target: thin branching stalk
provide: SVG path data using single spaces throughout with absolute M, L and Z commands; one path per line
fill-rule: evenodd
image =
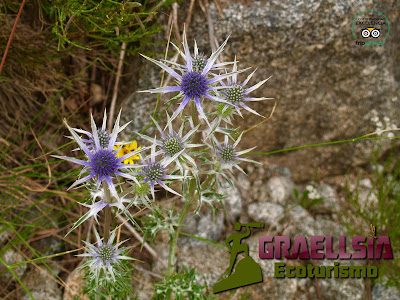
M 168 269 L 167 276 L 170 277 L 174 274 L 175 264 L 176 249 L 179 236 L 180 232 L 180 230 L 185 221 L 187 215 L 192 204 L 195 200 L 195 194 L 196 192 L 194 179 L 193 178 L 190 182 L 190 198 L 186 200 L 185 204 L 180 214 L 178 223 L 179 225 L 176 229 L 174 234 L 170 243 L 169 257 L 168 264 Z
M 174 274 L 175 259 L 176 253 L 176 249 L 179 236 L 181 228 L 185 221 L 187 215 L 189 211 L 190 206 L 194 203 L 196 195 L 196 186 L 195 179 L 191 179 L 189 186 L 189 199 L 186 199 L 185 204 L 179 216 L 178 226 L 176 229 L 171 241 L 170 246 L 169 254 L 168 267 L 167 276 L 170 277 Z M 192 119 L 195 127 L 198 125 L 198 118 L 194 101 L 191 104 L 191 109 Z M 198 131 L 195 135 L 195 144 L 200 139 Z
M 104 242 L 107 243 L 109 239 L 110 233 L 110 228 L 112 220 L 112 216 L 111 207 L 107 206 L 104 209 L 105 216 L 104 227 Z M 106 181 L 103 182 L 104 186 L 104 201 L 107 203 L 111 203 L 111 197 L 108 185 Z

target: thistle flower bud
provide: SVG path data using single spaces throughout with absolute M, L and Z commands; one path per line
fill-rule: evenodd
M 236 84 L 232 86 L 226 91 L 226 100 L 234 105 L 238 105 L 242 100 L 243 94 L 243 87 L 240 85 Z
M 170 156 L 173 156 L 178 153 L 184 149 L 184 145 L 181 139 L 177 136 L 166 136 L 162 141 L 163 146 L 162 146 L 166 154 Z
M 142 170 L 144 174 L 145 178 L 148 181 L 152 183 L 155 183 L 162 179 L 163 176 L 165 172 L 165 170 L 158 161 L 153 163 L 151 163 L 146 166 L 143 167 Z
M 219 154 L 224 163 L 230 164 L 231 163 L 235 160 L 236 156 L 235 146 L 232 144 L 225 144 L 227 145 L 222 145 L 221 149 L 219 149 Z
M 207 59 L 203 54 L 199 54 L 195 56 L 192 61 L 192 65 L 193 71 L 200 73 L 203 71 L 207 63 Z

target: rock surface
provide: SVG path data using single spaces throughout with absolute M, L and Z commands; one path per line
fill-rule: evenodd
M 293 194 L 294 185 L 290 178 L 281 176 L 275 176 L 271 178 L 270 178 L 267 183 L 266 182 L 268 192 L 270 197 L 270 201 L 274 202 L 283 206 L 285 206 L 285 205 L 287 201 Z
M 336 190 L 334 189 L 330 186 L 326 184 L 320 184 L 316 189 L 318 194 L 322 200 L 323 201 L 319 203 L 312 207 L 311 208 L 314 212 L 322 214 L 329 214 L 336 213 L 338 209 L 338 203 L 337 205 L 338 197 Z
M 62 300 L 62 292 L 55 280 L 54 275 L 48 273 L 48 270 L 42 269 L 33 268 L 26 273 L 22 281 L 26 287 L 30 292 L 35 299 L 58 300 Z M 30 300 L 31 298 L 27 293 L 20 299 L 26 300 Z M 52 270 L 57 272 L 55 268 Z
M 83 279 L 84 275 L 84 271 L 81 269 L 77 268 L 71 272 L 66 281 L 66 286 L 64 290 L 63 299 L 64 300 L 73 300 L 77 298 L 78 296 L 80 300 L 89 300 L 89 297 L 86 295 L 81 295 L 83 288 L 84 287 L 86 283 Z
M 392 123 L 400 125 L 397 117 L 400 111 L 399 98 L 399 69 L 394 67 L 399 58 L 398 50 L 400 42 L 394 34 L 389 35 L 384 47 L 357 47 L 351 32 L 351 25 L 355 16 L 364 10 L 375 9 L 382 11 L 390 21 L 392 26 L 398 26 L 399 11 L 391 13 L 389 8 L 400 4 L 395 1 L 383 1 L 379 5 L 356 0 L 352 1 L 330 1 L 326 2 L 314 1 L 255 1 L 243 2 L 221 1 L 222 11 L 225 18 L 221 18 L 216 7 L 211 5 L 211 11 L 216 37 L 220 41 L 230 34 L 230 39 L 225 57 L 232 58 L 235 54 L 242 65 L 258 68 L 255 82 L 273 74 L 270 81 L 254 93 L 258 96 L 274 97 L 278 103 L 274 116 L 267 124 L 249 132 L 245 138 L 249 141 L 258 141 L 256 149 L 266 151 L 356 137 L 377 130 L 391 127 Z M 345 144 L 340 147 L 319 147 L 305 151 L 289 152 L 277 160 L 290 167 L 294 177 L 301 180 L 311 179 L 317 167 L 321 167 L 320 172 L 324 174 L 344 171 L 349 167 L 369 161 L 371 152 L 371 142 Z M 195 31 L 191 33 L 191 38 L 197 38 L 200 34 L 206 42 L 207 34 L 200 25 L 207 22 L 197 14 Z M 264 115 L 269 115 L 273 103 L 259 102 L 252 107 Z M 377 77 L 374 81 L 375 89 L 370 89 L 370 77 Z M 391 143 L 383 143 L 384 151 Z M 256 120 L 250 124 L 260 122 Z
M 13 250 L 14 249 L 8 249 L 2 258 L 5 262 L 9 265 L 20 263 L 24 261 L 25 260 L 23 256 L 19 253 Z M 0 280 L 2 283 L 4 279 L 6 281 L 14 279 L 14 276 L 9 272 L 7 272 L 7 270 L 3 264 L 1 264 L 0 267 L 0 274 L 4 272 L 5 272 L 4 274 L 0 276 Z M 27 268 L 27 264 L 23 264 L 13 269 L 14 273 L 20 278 L 23 276 Z
M 399 290 L 394 287 L 387 287 L 383 284 L 382 283 L 378 283 L 376 284 L 375 284 L 372 290 L 372 300 L 400 300 L 400 294 Z M 384 280 L 385 281 L 388 279 Z
M 223 194 L 226 198 L 223 200 L 225 208 L 228 214 L 230 219 L 235 220 L 243 210 L 242 201 L 243 203 L 240 191 L 236 186 L 232 187 L 228 186 L 229 187 L 221 187 L 219 191 L 219 193 Z M 238 182 L 241 186 L 244 182 L 248 182 L 248 180 L 239 178 Z
M 200 215 L 192 216 L 188 216 L 186 224 L 183 228 L 183 232 L 191 234 L 201 238 L 209 239 L 210 240 L 215 241 L 219 240 L 221 236 L 224 229 L 224 215 L 223 210 L 219 210 L 217 214 L 213 217 L 211 212 L 204 214 L 200 212 Z M 183 244 L 188 243 L 188 242 L 194 244 L 205 243 L 190 237 L 186 237 L 182 236 L 179 241 Z
M 265 224 L 265 226 L 270 226 L 278 232 L 283 228 L 279 222 L 284 215 L 284 208 L 278 204 L 267 202 L 263 202 L 261 203 L 253 203 L 248 206 L 248 214 L 254 221 L 258 221 L 262 220 Z

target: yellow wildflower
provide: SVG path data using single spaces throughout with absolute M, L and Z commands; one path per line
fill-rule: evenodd
M 134 151 L 141 149 L 142 148 L 137 146 L 137 142 L 136 140 L 132 142 L 133 143 L 123 145 L 118 152 L 116 156 L 119 158 Z M 134 160 L 139 160 L 140 158 L 138 154 L 136 154 L 122 161 L 125 164 L 134 164 Z M 120 147 L 119 145 L 115 145 L 114 148 L 115 150 L 119 148 Z

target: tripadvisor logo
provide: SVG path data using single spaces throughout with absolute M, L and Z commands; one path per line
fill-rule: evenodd
M 293 241 L 289 236 L 261 236 L 258 240 L 259 259 L 269 259 L 304 260 L 308 261 L 325 259 L 332 260 L 370 260 L 393 259 L 393 254 L 389 236 L 375 236 L 375 228 L 371 237 L 361 236 L 352 236 L 349 247 L 346 247 L 346 236 L 335 237 L 331 236 L 296 236 Z M 251 223 L 245 224 L 235 223 L 234 229 L 239 232 L 243 227 L 246 231 L 233 233 L 224 241 L 230 253 L 230 263 L 221 280 L 214 285 L 213 292 L 217 293 L 257 283 L 262 282 L 262 271 L 260 267 L 249 254 L 249 246 L 241 241 L 251 236 L 251 228 L 264 228 L 264 223 Z M 283 262 L 276 262 L 274 269 L 274 278 L 306 278 L 378 278 L 378 267 L 373 265 L 365 266 L 352 266 L 344 265 L 334 262 L 332 266 L 315 266 L 311 264 L 305 265 L 288 266 Z M 245 257 L 239 260 L 235 267 L 238 254 L 243 252 Z M 338 241 L 338 250 L 334 246 L 334 240 Z
M 384 45 L 385 41 L 389 34 L 390 28 L 389 22 L 385 15 L 379 11 L 373 10 L 367 10 L 358 14 L 354 19 L 352 23 L 352 33 L 356 41 L 356 45 L 363 46 L 377 45 L 381 46 Z

